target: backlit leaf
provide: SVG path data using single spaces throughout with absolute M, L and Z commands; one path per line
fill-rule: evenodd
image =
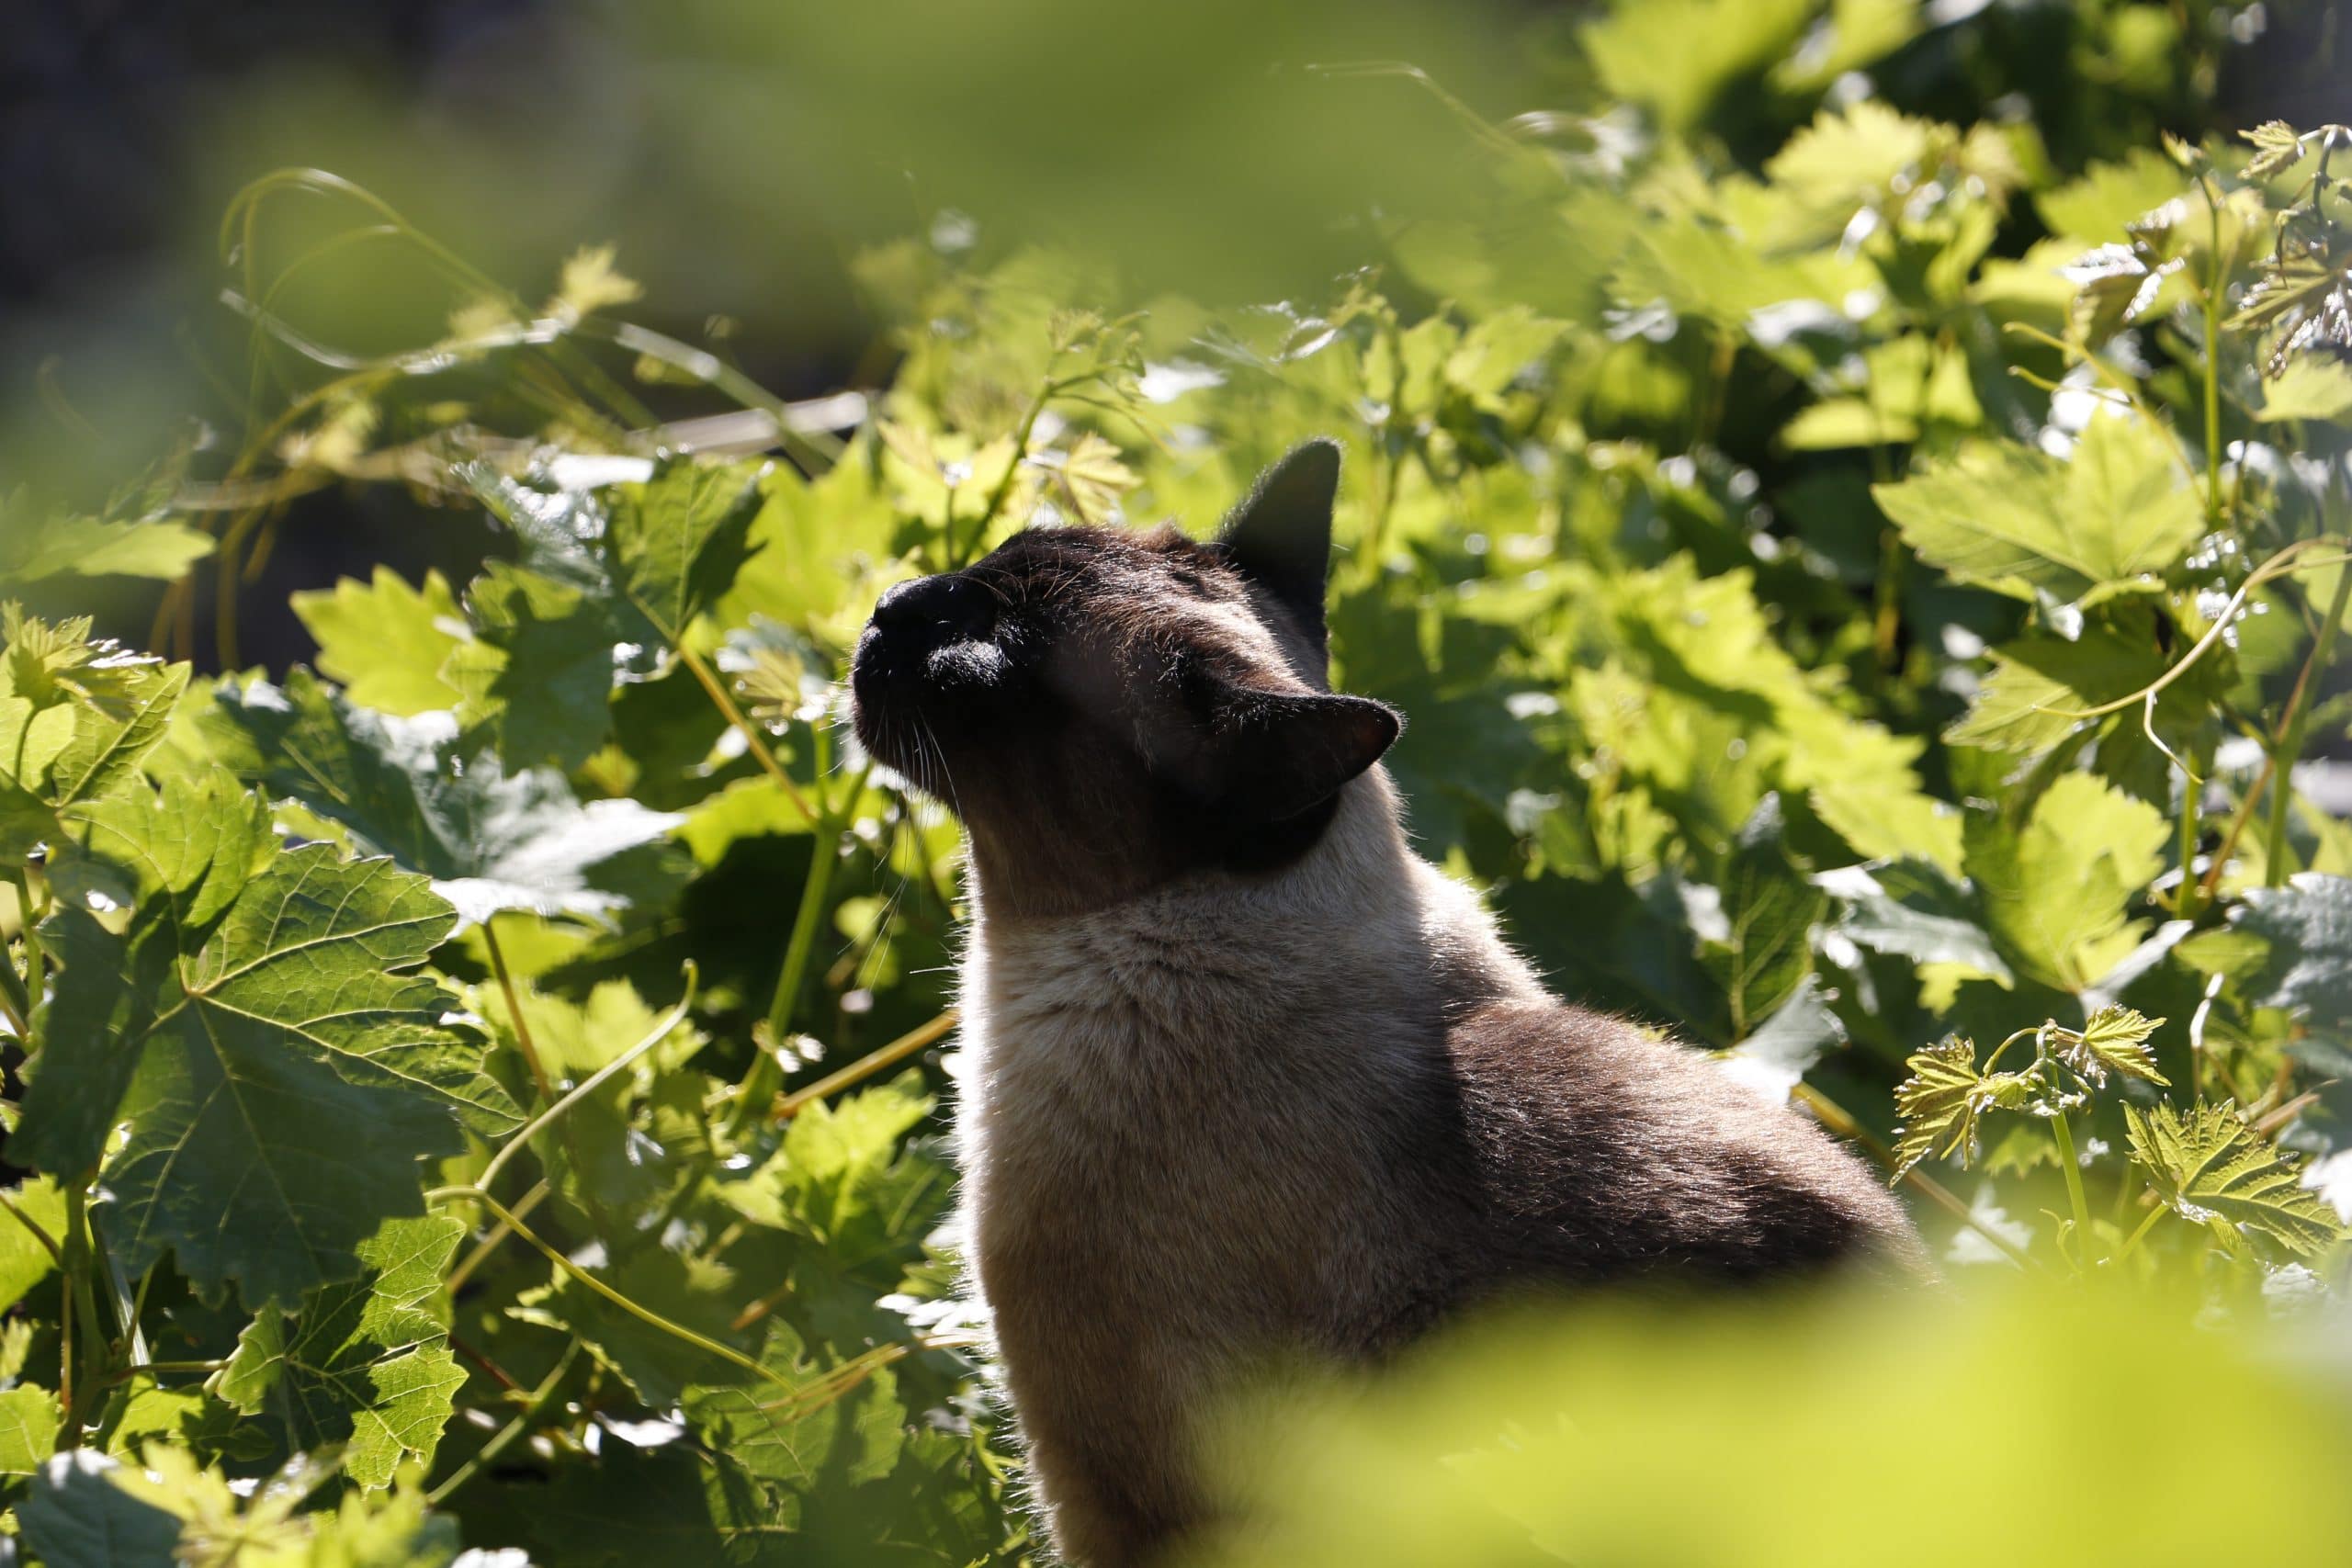
M 2318 1193 L 2303 1185 L 2300 1168 L 2245 1127 L 2231 1104 L 2199 1103 L 2184 1117 L 2163 1102 L 2146 1111 L 2127 1102 L 2124 1108 L 2132 1156 L 2147 1172 L 2160 1197 L 2185 1219 L 2209 1225 L 2233 1247 L 2241 1230 L 2259 1231 L 2299 1257 L 2317 1258 L 2346 1234 L 2341 1220 Z

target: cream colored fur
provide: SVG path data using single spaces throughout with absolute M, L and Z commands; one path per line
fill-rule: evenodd
M 1349 1350 L 1411 1283 L 1381 1157 L 1350 1134 L 1370 1129 L 1405 1062 L 1442 1047 L 1444 1021 L 1491 1001 L 1545 999 L 1539 980 L 1501 941 L 1474 896 L 1409 852 L 1385 772 L 1376 768 L 1350 784 L 1329 832 L 1297 864 L 1264 880 L 1201 875 L 1099 913 L 1036 920 L 992 918 L 981 886 L 962 977 L 966 1060 L 957 1134 L 978 1280 L 994 1313 L 1007 1382 L 1029 1439 L 1036 1482 L 1065 1552 L 1090 1564 L 1121 1562 L 1132 1522 L 1099 1499 L 1098 1470 L 1115 1467 L 1153 1515 L 1182 1524 L 1194 1507 L 1182 1452 L 1189 1419 L 1211 1389 L 1261 1348 L 1302 1342 Z

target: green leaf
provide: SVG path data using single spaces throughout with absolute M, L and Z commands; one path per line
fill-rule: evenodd
M 178 1568 L 179 1518 L 120 1488 L 115 1477 L 129 1472 L 107 1455 L 85 1448 L 57 1456 L 41 1471 L 17 1510 L 24 1538 L 49 1568 Z
M 2094 985 L 2138 945 L 2146 921 L 2133 918 L 2131 909 L 2161 869 L 2169 827 L 2153 806 L 2120 793 L 2089 773 L 2067 773 L 2059 777 L 2044 794 L 2021 831 L 1977 816 L 1968 822 L 1967 870 L 1982 889 L 1989 927 L 2018 969 L 2035 979 L 2077 994 Z
M 1926 1158 L 1957 1156 L 1964 1166 L 1979 1153 L 1979 1120 L 1988 1110 L 2025 1110 L 2036 1096 L 2036 1083 L 2026 1073 L 1979 1073 L 1973 1043 L 1956 1034 L 1906 1058 L 1910 1075 L 1895 1090 L 1895 1105 L 1901 1123 L 1896 1130 L 1894 1181 Z
M 684 1395 L 683 1411 L 706 1444 L 764 1483 L 786 1489 L 806 1489 L 822 1479 L 831 1484 L 854 1485 L 884 1478 L 895 1468 L 904 1445 L 906 1415 L 888 1368 L 875 1371 L 834 1399 L 824 1396 L 824 1368 L 789 1325 L 775 1321 L 759 1359 L 763 1365 L 808 1394 L 797 1400 L 765 1380 L 688 1388 Z
M 1701 121 L 1719 96 L 1743 79 L 1757 76 L 1793 51 L 1814 7 L 1803 0 L 1773 0 L 1727 6 L 1702 0 L 1653 0 L 1645 4 L 1622 6 L 1582 31 L 1582 47 L 1611 96 L 1649 105 L 1669 130 L 1684 130 Z
M 10 604 L 4 618 L 8 645 L 0 665 L 0 810 L 18 830 L 0 825 L 0 853 L 20 857 L 30 843 L 56 836 L 56 811 L 124 789 L 164 737 L 189 676 L 189 669 L 126 654 L 111 642 L 90 640 L 87 620 L 52 626 L 20 615 Z
M 56 1396 L 48 1390 L 28 1384 L 0 1392 L 0 1475 L 29 1476 L 39 1473 L 53 1451 L 64 1420 Z
M 616 627 L 609 614 L 579 589 L 507 563 L 492 560 L 468 591 L 468 605 L 478 637 L 457 650 L 449 674 L 465 697 L 459 712 L 469 734 L 482 733 L 509 766 L 550 763 L 567 773 L 578 767 L 604 743 L 612 729 L 611 694 L 616 678 Z
M 13 1305 L 55 1269 L 57 1260 L 29 1228 L 13 1214 L 0 1213 L 0 1310 Z M 8 1196 L 17 1213 L 40 1226 L 51 1241 L 62 1246 L 67 1232 L 64 1193 L 47 1177 L 33 1177 L 20 1183 Z
M 1727 1073 L 1775 1100 L 1784 1100 L 1826 1053 L 1847 1043 L 1846 1028 L 1834 1010 L 1817 976 L 1808 974 L 1790 998 L 1732 1050 L 1716 1058 Z
M 177 968 L 185 943 L 199 941 L 271 857 L 276 847 L 263 807 L 222 773 L 167 781 L 161 795 L 99 803 L 77 813 L 78 842 L 50 867 L 60 898 L 40 934 L 62 971 L 34 1025 L 44 1044 L 25 1102 L 25 1120 L 7 1145 L 16 1160 L 71 1177 L 96 1165 L 147 1039 L 181 993 Z M 131 907 L 135 918 L 119 934 L 90 913 L 92 908 Z
M 2128 1102 L 2124 1108 L 2132 1156 L 2144 1168 L 2160 1198 L 2184 1218 L 2209 1225 L 2233 1248 L 2243 1230 L 2260 1231 L 2297 1256 L 2316 1258 L 2346 1235 L 2339 1218 L 2316 1191 L 2302 1186 L 2301 1168 L 2245 1126 L 2231 1104 L 2197 1104 L 2185 1119 L 2165 1103 L 2145 1111 Z
M 2283 172 L 2301 160 L 2303 151 L 2301 140 L 2291 125 L 2282 120 L 2272 119 L 2241 134 L 2241 138 L 2255 147 L 2256 154 L 2245 165 L 2243 175 L 2249 180 L 2265 180 Z
M 2251 1002 L 2296 1014 L 2311 1032 L 2340 1042 L 2352 1036 L 2352 879 L 2306 872 L 2284 887 L 2248 889 L 2243 906 L 2232 911 L 2232 932 L 2261 947 L 2237 955 L 2245 996 Z
M 2183 193 L 2188 181 L 2182 171 L 2153 148 L 2138 147 L 2120 161 L 2094 164 L 2080 179 L 2037 196 L 2035 203 L 2049 231 L 2094 243 L 2120 238 L 2131 223 Z
M 1836 929 L 1853 942 L 1875 952 L 1910 958 L 1919 963 L 1965 965 L 2007 985 L 2013 976 L 1984 924 L 1983 912 L 1940 868 L 1917 861 L 1899 861 L 1870 867 L 1845 867 L 1815 877 L 1816 885 L 1845 905 Z
M 2109 1004 L 2092 1012 L 2079 1034 L 2058 1031 L 2057 1055 L 2068 1066 L 2097 1086 L 2105 1087 L 2110 1071 L 2120 1076 L 2169 1087 L 2169 1080 L 2159 1071 L 2146 1041 L 2166 1020 L 2149 1020 L 2129 1007 Z
M 61 577 L 93 578 L 119 576 L 175 581 L 214 550 L 212 536 L 176 520 L 111 521 L 62 513 L 39 513 L 21 493 L 0 501 L 0 585 L 34 582 Z
M 2167 663 L 2152 638 L 2133 636 L 2103 619 L 2086 625 L 2076 639 L 2038 632 L 1992 649 L 1993 667 L 1968 711 L 1945 732 L 1948 743 L 2031 754 L 2045 752 L 2086 720 L 2074 716 L 2141 692 L 2164 674 Z
M 422 1212 L 416 1158 L 460 1149 L 460 1121 L 491 1134 L 513 1127 L 520 1114 L 483 1069 L 480 1041 L 448 1023 L 453 998 L 431 978 L 400 973 L 420 964 L 453 929 L 455 914 L 423 881 L 381 861 L 342 863 L 326 845 L 273 855 L 256 867 L 248 822 L 223 832 L 219 796 L 176 780 L 158 800 L 108 802 L 90 818 L 87 852 L 137 871 L 141 897 L 122 935 L 63 900 L 42 931 L 62 964 L 40 1025 L 46 1043 L 10 1157 L 75 1172 L 96 1162 L 107 1128 L 128 1121 L 130 1134 L 105 1166 L 107 1234 L 116 1260 L 135 1276 L 169 1250 L 200 1290 L 235 1280 L 249 1305 L 285 1301 L 360 1269 L 356 1249 L 387 1217 Z
M 579 802 L 562 775 L 547 769 L 508 775 L 492 754 L 465 755 L 453 719 L 440 714 L 403 720 L 354 707 L 330 687 L 298 669 L 281 688 L 258 680 L 222 687 L 202 724 L 216 754 L 249 781 L 349 829 L 356 843 L 433 880 L 434 889 L 476 924 L 504 909 L 598 917 L 628 907 L 628 894 L 600 875 L 620 857 L 662 838 L 684 818 L 649 810 L 631 799 Z
M 427 573 L 421 589 L 413 588 L 389 567 L 378 566 L 368 586 L 345 578 L 332 590 L 292 594 L 291 606 L 319 646 L 319 669 L 344 685 L 347 699 L 357 705 L 403 717 L 457 707 L 461 694 L 443 674 L 444 668 L 464 642 L 461 614 L 447 581 L 436 571 Z
M 220 1395 L 250 1416 L 268 1407 L 282 1413 L 296 1449 L 343 1444 L 345 1472 L 361 1487 L 383 1488 L 408 1460 L 428 1466 L 465 1376 L 450 1352 L 440 1283 L 466 1226 L 452 1218 L 392 1219 L 356 1250 L 369 1273 L 311 1292 L 292 1317 L 266 1310 L 247 1327 L 217 1385 Z
M 1967 1038 L 1954 1035 L 1909 1056 L 1905 1064 L 1911 1074 L 1894 1091 L 1899 1122 L 1893 1177 L 1897 1181 L 1914 1167 L 1930 1156 L 1972 1156 L 1975 1149 L 1977 1119 L 1983 1107 L 1982 1078 L 1975 1065 L 1975 1046 Z
M 1744 1038 L 1758 1022 L 1790 998 L 1811 971 L 1810 929 L 1826 908 L 1826 897 L 1794 872 L 1779 842 L 1781 819 L 1777 797 L 1769 795 L 1743 832 L 1718 889 L 1724 923 L 1723 935 L 1705 942 L 1701 956 L 1726 991 L 1734 1036 Z
M 1973 444 L 1944 462 L 1925 464 L 1901 482 L 1873 486 L 1872 494 L 1920 558 L 1964 581 L 2029 600 L 2040 593 L 2065 604 L 2091 600 L 2170 569 L 2204 531 L 2203 510 L 2167 448 L 2137 420 L 2105 412 L 2093 419 L 2067 461 L 2015 445 Z
M 650 480 L 613 487 L 607 540 L 616 588 L 674 646 L 698 614 L 728 591 L 749 555 L 748 530 L 761 504 L 759 465 L 707 466 L 674 459 L 661 466 Z
M 2265 424 L 2297 420 L 2344 423 L 2352 419 L 2352 368 L 2325 355 L 2308 355 L 2290 359 L 2280 375 L 2264 385 L 2264 403 L 2256 417 Z
M 910 1070 L 889 1082 L 833 1101 L 812 1101 L 792 1117 L 776 1155 L 747 1177 L 719 1184 L 716 1195 L 743 1214 L 765 1225 L 799 1231 L 854 1256 L 866 1255 L 909 1240 L 902 1227 L 910 1216 L 920 1224 L 927 1214 L 910 1201 L 927 1188 L 945 1188 L 945 1172 L 933 1158 L 902 1148 L 902 1139 L 934 1109 L 919 1070 Z

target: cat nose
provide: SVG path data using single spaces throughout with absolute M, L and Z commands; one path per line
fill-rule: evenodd
M 913 580 L 894 585 L 880 597 L 873 614 L 874 624 L 887 631 L 904 633 L 928 628 L 936 646 L 982 637 L 994 624 L 994 599 L 983 587 L 963 575 L 951 573 Z

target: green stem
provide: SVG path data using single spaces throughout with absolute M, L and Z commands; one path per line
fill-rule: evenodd
M 1011 459 L 970 530 L 971 543 L 975 549 L 985 541 L 988 530 L 1001 512 L 1020 472 L 1036 423 L 1054 397 L 1094 378 L 1092 372 L 1063 381 L 1048 378 L 1040 386 L 1016 428 Z M 965 563 L 964 547 L 953 524 L 952 489 L 947 512 L 949 525 L 945 530 L 946 570 L 956 570 Z
M 543 1416 L 577 1359 L 582 1343 L 574 1337 L 549 1373 L 533 1392 L 521 1411 L 446 1480 L 427 1493 L 427 1503 L 439 1508 L 447 1497 L 497 1459 Z
M 552 1103 L 556 1098 L 553 1087 L 534 1041 L 517 987 L 495 931 L 497 916 L 493 913 L 484 919 L 481 929 L 495 978 L 503 993 L 516 1041 L 543 1103 Z
M 45 953 L 38 931 L 41 912 L 37 909 L 28 870 L 19 865 L 15 874 L 14 886 L 19 908 L 20 936 L 25 949 L 25 987 L 29 998 L 28 1012 L 38 1003 L 45 988 Z
M 506 1162 L 532 1139 L 560 1121 L 599 1087 L 660 1044 L 686 1018 L 695 999 L 697 976 L 692 963 L 688 963 L 686 994 L 675 1007 L 659 1020 L 641 1040 L 580 1082 L 525 1126 L 511 1135 L 492 1157 L 478 1179 L 476 1184 L 489 1189 Z
M 2292 795 L 2291 771 L 2302 750 L 2319 673 L 2324 671 L 2347 605 L 2352 600 L 2352 564 L 2340 567 L 2338 581 L 2307 662 L 2304 680 L 2300 683 L 2272 754 L 2274 764 L 2267 849 L 2266 886 L 2276 887 L 2284 885 L 2288 875 L 2288 816 Z
M 818 814 L 780 762 L 761 727 L 748 717 L 704 659 L 681 640 L 673 638 L 673 645 L 680 659 L 732 728 L 743 739 L 751 754 L 802 816 L 812 818 Z
M 2194 863 L 2201 820 L 2202 783 L 2188 764 L 2194 752 L 2193 742 L 2185 743 L 2182 767 L 2184 780 L 2178 828 L 2178 852 L 2181 881 L 2175 906 L 2175 916 L 2182 920 L 2196 919 L 2199 887 Z
M 0 1018 L 5 1018 L 17 1038 L 31 1050 L 29 1020 L 32 1005 L 23 982 L 11 963 L 0 957 Z
M 435 1189 L 424 1194 L 427 1202 L 469 1201 L 481 1204 L 505 1224 L 560 1271 L 588 1290 L 650 1327 L 722 1359 L 773 1384 L 796 1400 L 807 1393 L 777 1372 L 737 1350 L 673 1321 L 643 1306 L 588 1271 L 526 1225 L 511 1211 L 476 1186 L 454 1186 Z
M 2203 301 L 2205 361 L 2203 368 L 2203 400 L 2208 527 L 2222 525 L 2222 454 L 2221 450 L 2219 367 L 2224 259 L 2222 253 L 2220 207 L 2209 178 L 2200 176 L 2199 183 L 2208 203 L 2211 233 L 2209 250 L 2210 269 Z
M 65 1234 L 62 1241 L 61 1363 L 60 1401 L 67 1417 L 58 1441 L 62 1447 L 77 1447 L 83 1428 L 95 1423 L 74 1404 L 74 1389 L 77 1386 L 86 1393 L 103 1388 L 106 1351 L 96 1312 L 96 1274 L 92 1265 L 86 1220 L 86 1190 L 80 1181 L 71 1181 L 65 1188 Z
M 815 941 L 827 904 L 839 854 L 839 839 L 865 785 L 868 770 L 861 770 L 852 780 L 844 798 L 830 806 L 819 822 L 812 847 L 812 858 L 767 1018 L 770 1035 L 778 1042 L 786 1038 L 800 997 Z
M 2136 1251 L 2146 1235 L 2169 1210 L 2165 1204 L 2159 1202 L 2153 1206 L 2148 1213 L 2129 1236 L 2123 1246 L 2115 1255 L 2114 1260 L 2118 1265 L 2130 1258 Z
M 2052 1116 L 2052 1125 L 2066 1182 L 2076 1231 L 2078 1254 L 2090 1244 L 2091 1224 L 2080 1166 L 2067 1117 L 2062 1110 Z

